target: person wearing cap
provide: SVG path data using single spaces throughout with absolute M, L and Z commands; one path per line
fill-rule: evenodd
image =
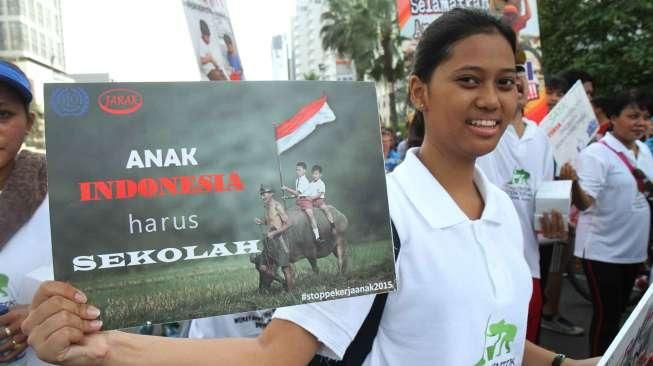
M 286 231 L 290 228 L 290 224 L 289 219 L 282 204 L 274 199 L 274 190 L 269 186 L 261 185 L 259 192 L 265 208 L 265 219 L 255 218 L 256 225 L 266 225 L 266 232 L 264 240 L 265 244 L 264 253 L 271 256 L 276 265 L 282 268 L 285 279 L 285 286 L 286 290 L 291 290 L 294 286 L 294 277 L 290 260 L 290 252 L 288 243 L 283 234 Z
M 21 332 L 20 325 L 27 315 L 28 303 L 33 294 L 25 288 L 24 283 L 28 273 L 43 266 L 51 266 L 52 262 L 49 223 L 49 214 L 47 200 L 46 164 L 44 155 L 20 149 L 34 122 L 35 116 L 30 110 L 32 95 L 29 81 L 24 73 L 14 64 L 0 60 L 0 306 L 10 309 L 6 314 L 0 316 L 0 364 L 22 365 L 27 359 L 17 359 L 24 356 L 28 338 Z M 26 358 L 34 357 L 33 352 Z

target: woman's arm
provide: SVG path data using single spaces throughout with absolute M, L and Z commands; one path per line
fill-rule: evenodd
M 561 167 L 560 178 L 564 180 L 572 180 L 572 202 L 579 210 L 584 211 L 593 205 L 595 201 L 593 197 L 589 195 L 583 190 L 578 181 L 578 176 L 576 170 L 568 163 L 567 163 Z
M 551 366 L 556 354 L 532 343 L 526 340 L 523 362 L 523 366 Z M 567 357 L 561 364 L 561 366 L 592 366 L 597 364 L 600 358 L 596 358 L 581 360 L 574 360 Z
M 23 331 L 29 335 L 29 342 L 34 348 L 40 358 L 47 362 L 65 365 L 155 365 L 159 366 L 198 365 L 306 365 L 318 350 L 319 344 L 315 337 L 305 330 L 292 322 L 276 319 L 271 322 L 261 336 L 255 339 L 237 339 L 193 340 L 145 336 L 114 331 L 97 333 L 102 324 L 94 320 L 99 316 L 99 311 L 86 303 L 86 296 L 68 284 L 60 282 L 48 282 L 41 285 L 34 299 L 29 316 L 22 325 Z

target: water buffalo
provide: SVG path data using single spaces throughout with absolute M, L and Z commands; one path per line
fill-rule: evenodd
M 330 224 L 322 210 L 314 208 L 314 212 L 322 242 L 316 242 L 308 219 L 305 213 L 295 206 L 287 211 L 290 227 L 284 234 L 290 253 L 290 262 L 294 263 L 304 258 L 308 260 L 314 272 L 319 274 L 319 269 L 317 265 L 317 259 L 333 254 L 337 259 L 340 274 L 345 271 L 347 266 L 345 233 L 348 226 L 348 221 L 345 215 L 332 206 L 327 206 L 334 218 L 335 226 L 335 235 L 331 229 Z M 274 255 L 265 247 L 262 253 L 249 257 L 251 261 L 259 272 L 259 290 L 268 289 L 275 280 L 287 286 L 281 277 L 277 274 L 278 266 L 274 259 Z

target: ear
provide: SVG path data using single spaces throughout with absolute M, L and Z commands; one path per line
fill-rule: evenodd
M 409 95 L 411 102 L 415 109 L 423 111 L 427 109 L 428 93 L 428 84 L 424 83 L 419 77 L 415 75 L 411 75 L 409 79 Z
M 27 133 L 31 132 L 32 129 L 36 119 L 36 115 L 34 112 L 30 112 L 27 114 L 27 118 L 26 131 Z

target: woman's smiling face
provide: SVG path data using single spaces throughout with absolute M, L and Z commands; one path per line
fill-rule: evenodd
M 515 115 L 518 97 L 516 87 L 515 57 L 511 46 L 505 38 L 497 33 L 482 33 L 467 37 L 455 43 L 449 53 L 449 57 L 437 66 L 426 85 L 416 75 L 411 78 L 413 100 L 422 107 L 426 124 L 425 141 L 436 146 L 440 151 L 456 155 L 460 158 L 474 159 L 488 153 L 494 149 L 508 124 Z

